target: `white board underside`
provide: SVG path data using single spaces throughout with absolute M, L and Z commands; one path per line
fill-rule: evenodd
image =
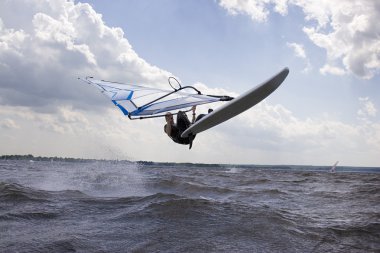
M 268 96 L 275 90 L 280 86 L 287 76 L 289 72 L 289 68 L 285 68 L 274 76 L 265 82 L 250 90 L 246 92 L 207 115 L 200 120 L 195 123 L 182 133 L 181 137 L 185 138 L 192 134 L 196 134 L 206 130 L 213 127 L 234 117 L 255 105 L 260 102 Z

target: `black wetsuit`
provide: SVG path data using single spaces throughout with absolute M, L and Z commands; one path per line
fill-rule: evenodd
M 171 129 L 171 133 L 170 136 L 173 141 L 179 144 L 185 144 L 183 145 L 191 144 L 195 137 L 195 135 L 184 138 L 181 137 L 181 135 L 191 124 L 187 116 L 183 111 L 179 111 L 177 115 L 177 124 L 172 125 Z M 197 121 L 202 118 L 206 114 L 200 114 L 196 119 L 195 121 Z

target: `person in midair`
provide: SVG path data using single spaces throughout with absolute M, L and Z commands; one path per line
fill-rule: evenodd
M 185 112 L 181 111 L 180 110 L 177 114 L 177 120 L 176 124 L 174 121 L 173 114 L 169 112 L 167 113 L 166 113 L 165 117 L 166 123 L 164 127 L 164 132 L 175 142 L 179 144 L 188 145 L 191 150 L 193 139 L 194 141 L 195 135 L 191 135 L 185 138 L 181 137 L 182 133 L 194 123 L 199 120 L 203 117 L 205 116 L 205 114 L 201 114 L 196 117 L 196 106 L 193 106 L 191 110 L 192 112 L 192 121 L 189 120 Z M 211 108 L 208 113 L 212 112 Z

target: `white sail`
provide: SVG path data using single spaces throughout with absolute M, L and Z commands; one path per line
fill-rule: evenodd
M 221 101 L 221 97 L 210 96 L 199 94 L 194 92 L 192 93 L 182 91 L 186 88 L 191 88 L 195 91 L 198 91 L 190 86 L 173 91 L 141 86 L 137 85 L 118 83 L 88 78 L 82 80 L 99 88 L 101 92 L 111 99 L 111 100 L 123 113 L 131 118 L 135 117 L 138 118 L 142 116 L 148 116 L 161 115 L 166 112 L 185 108 L 189 108 L 193 106 Z

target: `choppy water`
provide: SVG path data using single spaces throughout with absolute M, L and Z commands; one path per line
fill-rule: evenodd
M 0 252 L 380 252 L 380 170 L 355 168 L 338 169 L 337 173 L 327 173 L 326 168 L 284 167 L 241 167 L 162 164 L 140 164 L 125 162 L 52 162 L 0 161 Z

